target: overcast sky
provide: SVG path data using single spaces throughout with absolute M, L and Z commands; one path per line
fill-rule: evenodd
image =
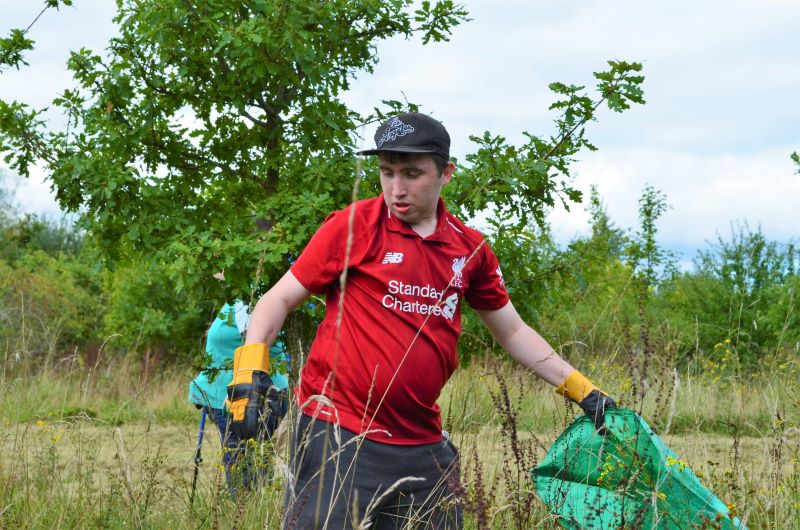
M 542 135 L 550 132 L 553 114 L 546 109 L 553 100 L 546 86 L 553 81 L 592 85 L 592 72 L 604 69 L 609 58 L 644 62 L 646 104 L 620 115 L 604 110 L 588 132 L 599 152 L 582 154 L 574 167 L 575 183 L 586 192 L 595 183 L 618 227 L 636 226 L 637 199 L 647 183 L 665 192 L 672 207 L 659 225 L 661 243 L 689 260 L 718 232 L 727 237 L 732 222 L 746 219 L 752 227 L 760 226 L 769 238 L 785 242 L 800 235 L 800 179 L 788 156 L 800 146 L 800 2 L 795 1 L 641 1 L 636 0 L 464 1 L 473 20 L 455 29 L 451 42 L 422 47 L 418 41 L 391 40 L 379 45 L 380 62 L 373 75 L 361 75 L 345 98 L 354 109 L 366 112 L 382 100 L 408 98 L 442 121 L 451 133 L 453 154 L 460 158 L 475 149 L 467 137 L 488 130 L 521 144 L 523 130 Z M 56 91 L 72 86 L 64 67 L 68 52 L 83 46 L 99 51 L 114 33 L 112 0 L 75 0 L 74 7 L 46 13 L 30 31 L 38 49 L 27 57 L 32 66 L 0 75 L 0 97 L 46 105 Z M 40 2 L 0 0 L 0 34 L 6 35 L 11 27 L 26 27 L 38 13 Z M 17 200 L 30 211 L 55 211 L 47 184 L 31 181 L 18 186 Z M 555 211 L 549 219 L 562 242 L 587 230 L 587 217 L 580 207 L 570 213 Z

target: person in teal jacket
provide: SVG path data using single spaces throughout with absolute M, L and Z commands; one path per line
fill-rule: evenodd
M 211 356 L 211 364 L 190 383 L 188 400 L 199 408 L 205 408 L 207 416 L 212 419 L 218 428 L 223 449 L 222 462 L 225 470 L 226 482 L 231 491 L 238 487 L 252 487 L 259 478 L 263 478 L 264 473 L 257 470 L 245 459 L 246 445 L 229 428 L 230 419 L 225 410 L 226 389 L 232 378 L 231 366 L 234 350 L 242 345 L 242 341 L 249 318 L 248 308 L 241 300 L 232 304 L 225 304 L 209 328 L 206 344 L 206 352 Z M 277 389 L 285 404 L 288 385 L 288 379 L 286 373 L 276 373 L 272 378 L 273 384 Z M 270 348 L 270 356 L 275 360 L 286 362 L 286 354 L 281 341 L 276 341 Z

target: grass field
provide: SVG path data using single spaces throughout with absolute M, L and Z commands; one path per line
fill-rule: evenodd
M 207 422 L 197 498 L 188 503 L 199 413 L 184 400 L 190 374 L 173 370 L 150 379 L 124 375 L 137 372 L 131 365 L 106 366 L 95 370 L 61 363 L 27 373 L 4 371 L 0 401 L 0 526 L 32 528 L 279 528 L 281 515 L 283 479 L 234 500 L 228 495 L 218 463 L 221 450 L 215 427 Z M 752 528 L 800 528 L 800 401 L 796 367 L 793 363 L 764 375 L 745 378 L 673 372 L 669 386 L 654 384 L 642 403 L 627 403 L 642 408 L 646 421 L 658 426 L 665 442 Z M 554 521 L 534 495 L 527 473 L 577 412 L 528 374 L 497 362 L 474 364 L 457 372 L 440 400 L 446 425 L 461 452 L 467 528 L 529 528 L 554 527 Z M 625 379 L 614 372 L 622 367 L 604 366 L 595 375 L 616 395 L 625 397 Z M 523 449 L 521 456 L 512 449 L 512 436 Z

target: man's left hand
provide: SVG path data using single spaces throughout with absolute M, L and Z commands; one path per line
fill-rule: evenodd
M 608 433 L 605 423 L 605 411 L 609 409 L 617 407 L 616 402 L 609 396 L 597 389 L 594 389 L 581 401 L 578 404 L 583 411 L 593 420 L 596 429 L 599 434 L 604 435 Z
M 591 418 L 599 434 L 604 435 L 608 432 L 605 426 L 605 411 L 609 409 L 617 406 L 615 401 L 599 389 L 577 370 L 570 373 L 556 390 L 556 393 L 563 395 L 579 405 L 584 412 Z

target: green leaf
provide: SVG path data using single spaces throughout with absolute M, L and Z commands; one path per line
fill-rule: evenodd
M 32 50 L 34 45 L 34 41 L 25 37 L 25 31 L 17 28 L 10 30 L 10 35 L 5 38 L 0 38 L 0 67 L 5 66 L 10 66 L 19 69 L 21 65 L 25 65 L 29 64 L 24 60 L 24 52 Z

